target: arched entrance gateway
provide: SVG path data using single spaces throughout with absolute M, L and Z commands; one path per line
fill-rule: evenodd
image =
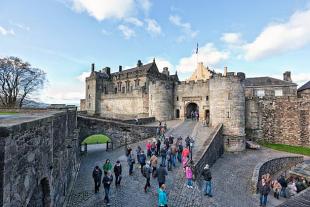
M 192 102 L 190 103 L 188 103 L 185 110 L 185 117 L 188 118 L 192 118 L 192 113 L 195 113 L 193 114 L 198 113 L 199 115 L 199 108 L 197 104 Z

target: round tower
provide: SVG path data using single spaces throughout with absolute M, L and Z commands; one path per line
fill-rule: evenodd
M 149 88 L 149 115 L 150 117 L 154 117 L 159 121 L 171 120 L 173 117 L 173 110 L 174 102 L 173 104 L 174 98 L 173 99 L 174 87 L 174 83 L 169 81 L 154 81 L 150 83 Z
M 223 125 L 223 132 L 225 147 L 225 151 L 241 151 L 245 149 L 245 85 L 244 87 L 245 73 L 240 73 L 226 72 L 225 77 L 221 74 L 214 74 L 209 83 L 210 97 L 210 123 L 214 128 L 217 124 L 222 123 Z

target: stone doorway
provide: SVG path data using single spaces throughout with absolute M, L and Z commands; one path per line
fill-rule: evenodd
M 199 108 L 197 104 L 196 103 L 192 103 L 192 102 L 188 104 L 187 104 L 185 113 L 185 117 L 189 119 L 194 118 L 196 117 L 192 117 L 192 113 L 196 113 L 196 111 L 199 115 Z
M 176 110 L 175 118 L 178 119 L 180 118 L 180 111 L 181 110 L 177 109 Z
M 208 126 L 209 126 L 210 118 L 210 112 L 207 108 L 207 110 L 205 110 L 205 115 L 204 113 L 205 116 L 204 117 L 205 125 Z

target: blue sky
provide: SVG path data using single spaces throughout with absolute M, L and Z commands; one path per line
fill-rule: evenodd
M 199 43 L 199 60 L 217 71 L 221 71 L 224 66 L 228 66 L 228 70 L 245 72 L 247 76 L 270 76 L 280 78 L 285 70 L 291 70 L 293 81 L 301 84 L 310 79 L 310 0 L 259 0 L 253 1 L 241 0 L 229 1 L 193 0 L 189 1 L 171 0 L 43 0 L 0 0 L 0 56 L 18 56 L 47 72 L 49 81 L 38 100 L 50 103 L 78 103 L 80 98 L 84 97 L 84 87 L 83 80 L 90 70 L 91 63 L 95 61 L 97 70 L 109 65 L 115 72 L 120 64 L 126 67 L 134 66 L 139 58 L 145 63 L 151 61 L 155 57 L 159 67 L 168 66 L 173 74 L 177 69 L 180 79 L 186 79 L 196 67 L 196 57 L 194 53 L 197 42 Z

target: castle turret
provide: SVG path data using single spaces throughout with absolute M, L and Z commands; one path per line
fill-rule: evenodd
M 158 120 L 160 121 L 169 120 L 173 118 L 174 96 L 174 83 L 169 81 L 154 81 L 150 83 L 149 88 L 149 116 L 151 117 L 155 117 L 157 121 Z
M 214 74 L 210 80 L 209 86 L 210 96 L 210 123 L 214 128 L 218 123 L 223 123 L 223 132 L 225 143 L 225 149 L 228 151 L 241 151 L 245 149 L 245 96 L 244 87 L 245 73 L 240 73 L 236 74 L 231 72 L 226 72 L 226 76 L 222 76 L 222 74 Z
M 86 78 L 86 89 L 85 108 L 89 114 L 96 114 L 100 113 L 100 98 L 101 92 L 99 89 L 99 87 L 101 87 L 99 78 L 96 73 L 97 73 L 95 70 L 95 66 L 94 62 L 91 66 L 91 72 L 90 76 Z

